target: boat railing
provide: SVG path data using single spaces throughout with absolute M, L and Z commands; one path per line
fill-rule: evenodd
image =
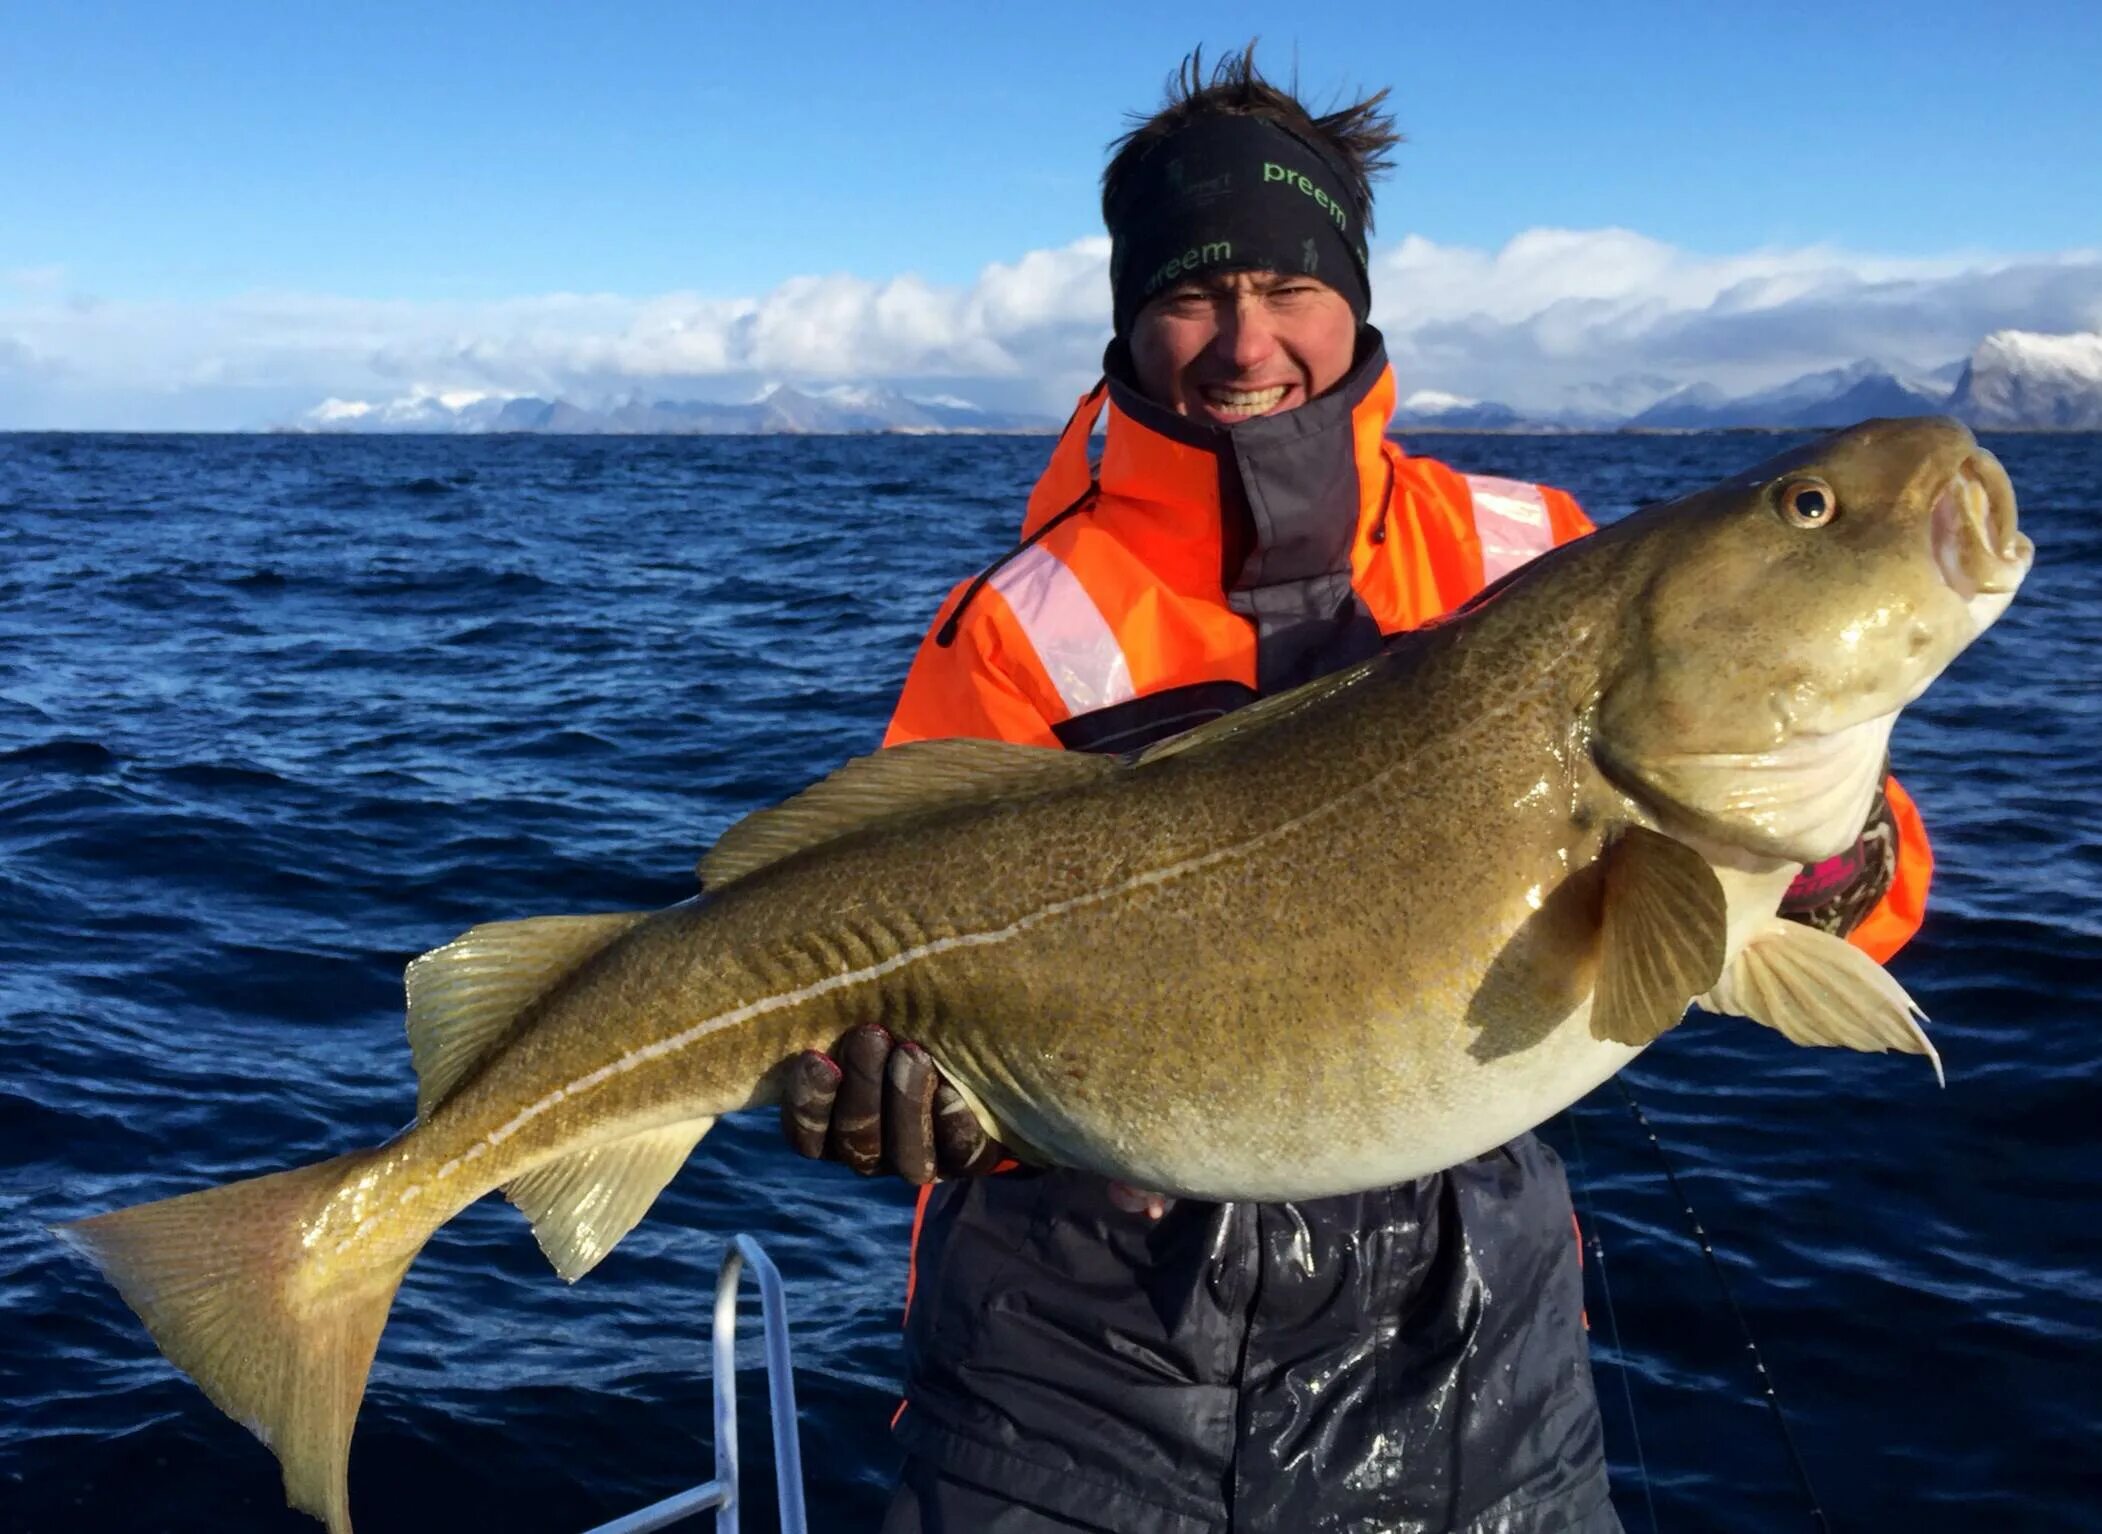
M 758 1281 L 775 1458 L 781 1534 L 807 1534 L 798 1426 L 786 1319 L 785 1290 L 778 1270 L 754 1238 L 739 1233 L 725 1254 L 720 1267 L 713 1316 L 715 1474 L 712 1480 L 594 1528 L 587 1534 L 643 1534 L 704 1511 L 714 1510 L 716 1534 L 739 1534 L 740 1498 L 736 1387 L 736 1328 L 742 1271 L 748 1264 Z

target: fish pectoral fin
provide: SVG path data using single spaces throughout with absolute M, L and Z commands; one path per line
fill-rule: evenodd
M 600 915 L 549 917 L 483 924 L 411 962 L 406 971 L 407 1032 L 418 1083 L 418 1117 L 427 1118 L 508 1036 L 511 1024 L 538 997 L 650 913 L 625 912 Z
M 1772 1028 L 1798 1044 L 1817 1047 L 1840 1047 L 1866 1052 L 1896 1051 L 1926 1056 L 1943 1086 L 1945 1081 L 1939 1055 L 1920 1025 L 1926 1016 L 1894 977 L 1866 953 L 1840 938 L 1798 922 L 1772 916 L 1755 933 L 1712 990 L 1697 1000 L 1705 1010 L 1745 1017 Z
M 965 804 L 1021 796 L 1100 779 L 1121 770 L 1115 759 L 1053 748 L 977 739 L 951 739 L 907 743 L 855 759 L 776 807 L 753 812 L 730 827 L 700 861 L 697 871 L 704 888 L 712 892 L 793 854 L 867 828 Z
M 706 1117 L 641 1132 L 556 1159 L 518 1177 L 504 1187 L 505 1195 L 526 1214 L 542 1249 L 564 1281 L 574 1282 L 598 1263 L 639 1222 L 715 1121 Z
M 1725 894 L 1709 865 L 1688 846 L 1645 827 L 1629 827 L 1611 845 L 1604 856 L 1600 959 L 1589 1027 L 1596 1038 L 1638 1047 L 1651 1043 L 1680 1020 L 1691 1001 L 1716 983 L 1723 966 L 1727 927 Z

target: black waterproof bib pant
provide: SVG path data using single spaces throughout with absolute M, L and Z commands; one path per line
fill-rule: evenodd
M 884 1534 L 1095 1529 L 1140 1534 L 1355 1530 L 1616 1534 L 1581 1322 L 1582 1282 L 1567 1186 L 1554 1154 L 1529 1135 L 1496 1152 L 1419 1182 L 1352 1196 L 1279 1205 L 1178 1203 L 1157 1225 L 1111 1206 L 1102 1180 L 1069 1171 L 987 1178 L 937 1188 L 921 1233 L 921 1281 L 908 1323 L 908 1402 L 896 1430 L 911 1459 Z

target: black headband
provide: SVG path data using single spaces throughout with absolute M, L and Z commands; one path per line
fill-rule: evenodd
M 1126 337 L 1140 308 L 1173 283 L 1201 273 L 1262 269 L 1311 276 L 1342 293 L 1361 323 L 1368 317 L 1370 300 L 1365 215 L 1336 164 L 1310 143 L 1267 119 L 1244 115 L 1210 115 L 1194 119 L 1153 145 L 1126 174 L 1115 204 L 1105 211 L 1112 242 L 1110 266 L 1116 334 Z

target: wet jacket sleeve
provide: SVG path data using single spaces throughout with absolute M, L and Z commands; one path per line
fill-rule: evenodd
M 1006 635 L 994 620 L 998 594 L 981 589 L 948 646 L 939 642 L 944 623 L 970 583 L 966 581 L 953 590 L 941 607 L 915 655 L 883 742 L 887 746 L 928 739 L 971 737 L 1056 747 L 1060 744 L 1043 709 L 1018 677 L 1007 653 L 1016 636 Z

